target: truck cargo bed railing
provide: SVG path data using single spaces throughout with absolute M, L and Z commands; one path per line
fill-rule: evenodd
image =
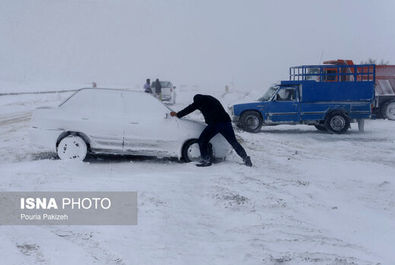
M 374 64 L 364 64 L 362 65 L 307 65 L 301 66 L 291 67 L 289 71 L 290 79 L 292 81 L 296 81 L 313 80 L 319 82 L 375 82 L 376 69 Z

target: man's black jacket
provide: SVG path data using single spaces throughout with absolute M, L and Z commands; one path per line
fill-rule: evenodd
M 160 82 L 161 81 L 155 81 L 155 91 L 157 94 L 161 93 L 162 88 Z
M 215 98 L 211 96 L 207 95 L 202 95 L 198 94 L 193 97 L 193 103 L 177 113 L 177 117 L 180 118 L 198 109 L 201 111 L 204 117 L 207 124 L 212 124 L 224 122 L 232 122 L 229 116 L 219 101 Z

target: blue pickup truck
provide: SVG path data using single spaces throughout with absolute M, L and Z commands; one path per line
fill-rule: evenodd
M 351 122 L 372 118 L 375 96 L 375 65 L 310 65 L 291 67 L 289 71 L 289 79 L 269 88 L 264 95 L 255 102 L 233 105 L 231 109 L 233 120 L 239 127 L 248 132 L 258 132 L 263 125 L 297 124 L 313 125 L 319 130 L 334 133 L 345 133 L 350 127 Z

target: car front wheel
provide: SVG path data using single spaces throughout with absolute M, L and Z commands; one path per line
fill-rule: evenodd
M 66 160 L 83 161 L 85 158 L 87 154 L 88 150 L 86 142 L 79 136 L 74 135 L 70 135 L 65 137 L 59 142 L 57 149 L 57 153 L 60 159 L 62 160 Z
M 191 139 L 187 141 L 183 144 L 182 151 L 182 160 L 185 162 L 195 162 L 200 161 L 201 157 L 200 148 L 199 149 L 198 139 Z M 212 146 L 209 142 L 209 150 L 208 150 L 210 158 L 211 160 L 213 157 L 213 153 Z
M 243 113 L 240 118 L 240 122 L 241 128 L 248 132 L 252 132 L 254 133 L 259 132 L 263 124 L 263 120 L 261 114 L 255 111 L 247 111 Z

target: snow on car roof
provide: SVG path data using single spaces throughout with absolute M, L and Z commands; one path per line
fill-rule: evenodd
M 139 106 L 143 109 L 147 109 L 147 106 L 149 106 L 149 110 L 152 111 L 172 111 L 171 109 L 156 98 L 151 95 L 144 92 L 140 90 L 136 90 L 120 88 L 81 88 L 74 93 L 62 103 L 59 106 L 59 107 L 63 105 L 76 95 L 82 93 L 80 92 L 89 91 L 104 91 L 125 92 L 129 94 L 129 95 L 133 94 L 133 96 L 127 98 L 131 103 L 132 101 L 134 105 L 138 107 Z

